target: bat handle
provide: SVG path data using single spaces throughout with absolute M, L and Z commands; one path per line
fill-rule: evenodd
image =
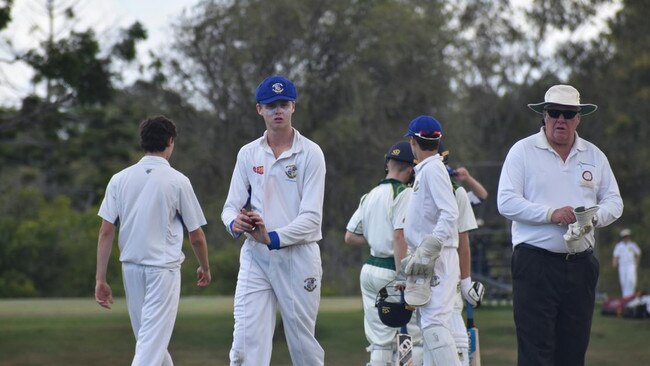
M 400 298 L 402 303 L 405 303 L 404 290 L 402 289 L 400 289 Z M 400 332 L 403 334 L 408 334 L 407 330 L 407 326 L 405 325 L 403 325 L 402 327 L 401 325 Z
M 466 303 L 465 305 L 467 317 L 467 329 L 472 328 L 474 327 L 474 323 L 473 308 L 469 303 Z

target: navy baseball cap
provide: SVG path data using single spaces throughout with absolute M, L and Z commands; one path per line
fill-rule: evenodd
M 430 116 L 425 115 L 421 115 L 412 120 L 409 124 L 407 133 L 403 136 L 408 137 L 413 137 L 415 136 L 427 140 L 439 140 L 442 136 L 442 127 L 440 123 L 434 118 Z
M 275 75 L 267 78 L 261 82 L 256 91 L 256 101 L 261 104 L 269 104 L 278 100 L 282 100 L 295 101 L 297 97 L 297 91 L 293 83 L 289 80 L 281 76 Z
M 394 143 L 388 151 L 385 157 L 387 159 L 391 159 L 409 163 L 414 165 L 418 163 L 414 156 L 411 148 L 409 143 L 405 141 Z

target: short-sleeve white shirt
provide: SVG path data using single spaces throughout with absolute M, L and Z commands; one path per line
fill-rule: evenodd
M 393 249 L 394 231 L 402 228 L 407 204 L 412 190 L 396 180 L 384 179 L 379 185 L 363 196 L 357 209 L 346 226 L 347 231 L 364 236 L 370 247 L 370 253 L 375 257 L 386 258 L 393 256 Z
M 477 223 L 468 194 L 464 187 L 458 187 L 455 191 L 456 202 L 457 202 L 459 212 L 458 223 L 458 232 L 462 233 L 477 229 L 478 227 Z
M 144 156 L 139 162 L 115 174 L 109 182 L 98 215 L 107 221 L 119 226 L 119 235 L 120 261 L 130 263 L 168 268 L 179 266 L 185 258 L 182 249 L 184 225 L 190 233 L 207 223 L 190 182 L 186 176 L 171 167 L 166 159 L 156 156 Z
M 618 257 L 619 266 L 632 266 L 636 265 L 635 256 L 641 256 L 641 251 L 638 245 L 634 242 L 630 242 L 626 243 L 622 241 L 617 243 L 614 249 L 613 254 L 614 257 Z

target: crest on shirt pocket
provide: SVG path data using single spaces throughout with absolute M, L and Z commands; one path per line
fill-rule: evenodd
M 287 176 L 289 178 L 293 180 L 294 179 L 297 177 L 297 170 L 298 170 L 295 164 L 290 164 L 285 167 L 285 173 Z
M 594 177 L 595 165 L 587 162 L 579 161 L 578 164 L 578 181 L 580 186 L 587 187 L 594 187 Z
M 317 280 L 313 277 L 309 277 L 304 280 L 305 286 L 304 284 L 304 289 L 308 291 L 309 292 L 313 292 L 317 287 Z

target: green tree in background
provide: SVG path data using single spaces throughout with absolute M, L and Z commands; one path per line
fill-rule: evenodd
M 324 294 L 356 294 L 358 273 L 366 253 L 343 245 L 344 228 L 361 195 L 382 179 L 385 149 L 403 136 L 407 123 L 418 114 L 432 114 L 442 121 L 453 165 L 467 165 L 492 194 L 479 210 L 494 243 L 508 247 L 507 223 L 496 211 L 495 197 L 501 161 L 514 141 L 539 129 L 539 120 L 525 105 L 542 99 L 545 90 L 554 83 L 573 83 L 583 94 L 583 99 L 600 105 L 599 112 L 584 119 L 579 133 L 605 150 L 617 175 L 626 206 L 620 225 L 630 226 L 641 234 L 648 223 L 646 190 L 648 150 L 643 142 L 647 139 L 649 33 L 646 20 L 650 10 L 642 1 L 625 1 L 602 35 L 589 42 L 548 46 L 553 31 L 578 32 L 608 1 L 533 0 L 522 10 L 509 1 L 378 0 L 278 1 L 247 0 L 230 2 L 204 0 L 177 17 L 173 38 L 158 50 L 148 68 L 149 74 L 126 86 L 122 65 L 138 64 L 136 46 L 147 34 L 139 23 L 117 31 L 118 38 L 104 42 L 95 30 L 71 30 L 44 39 L 37 48 L 16 54 L 12 62 L 24 62 L 34 70 L 34 94 L 24 97 L 20 106 L 0 109 L 0 296 L 86 296 L 92 288 L 97 225 L 96 209 L 111 175 L 141 158 L 137 134 L 138 122 L 147 115 L 164 114 L 177 122 L 179 136 L 172 164 L 191 179 L 208 220 L 206 231 L 216 281 L 204 292 L 184 283 L 183 293 L 231 293 L 235 282 L 241 239 L 233 240 L 224 230 L 220 217 L 238 148 L 261 135 L 265 126 L 254 110 L 256 84 L 270 74 L 282 74 L 297 82 L 299 96 L 294 121 L 296 128 L 323 147 L 328 169 L 321 247 L 324 271 Z M 11 1 L 0 2 L 0 32 L 12 20 Z M 599 231 L 599 244 L 613 241 L 617 229 Z M 65 11 L 62 25 L 75 19 L 75 11 Z M 116 251 L 110 273 L 119 273 Z M 68 278 L 64 267 L 79 278 Z M 194 263 L 187 263 L 183 271 L 191 271 Z M 59 2 L 39 1 L 56 7 Z M 1 32 L 2 40 L 12 36 Z

